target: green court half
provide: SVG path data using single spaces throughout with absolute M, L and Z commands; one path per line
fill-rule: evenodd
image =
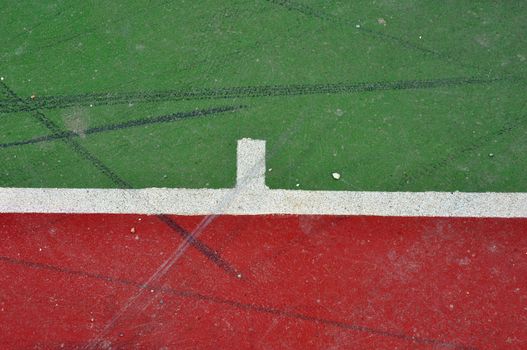
M 0 76 L 0 187 L 123 187 L 116 177 L 134 188 L 155 187 L 217 188 L 235 185 L 236 140 L 246 137 L 267 140 L 267 183 L 271 188 L 388 191 L 484 191 L 527 192 L 527 127 L 525 90 L 527 73 L 527 3 L 476 1 L 375 1 L 342 2 L 312 1 L 207 1 L 126 1 L 103 3 L 33 1 L 29 3 L 6 3 L 0 10 Z M 333 171 L 341 174 L 339 181 L 332 178 Z

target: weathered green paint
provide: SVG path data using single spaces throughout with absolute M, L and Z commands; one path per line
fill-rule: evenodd
M 237 138 L 248 137 L 268 140 L 268 185 L 273 188 L 402 191 L 527 191 L 527 131 L 525 85 L 527 69 L 526 2 L 423 1 L 332 2 L 322 1 L 211 1 L 156 1 L 96 2 L 59 2 L 5 3 L 0 10 L 0 73 L 6 84 L 22 98 L 90 93 L 143 92 L 178 89 L 301 84 L 350 83 L 457 78 L 504 79 L 487 83 L 413 89 L 293 96 L 251 97 L 96 106 L 82 105 L 41 111 L 65 130 L 77 130 L 123 121 L 223 105 L 247 105 L 247 109 L 219 115 L 89 135 L 76 140 L 122 178 L 137 187 L 232 187 L 235 179 L 235 150 Z M 102 174 L 60 140 L 45 143 L 0 149 L 0 186 L 41 187 L 116 187 Z M 30 112 L 0 113 L 0 144 L 50 134 L 49 130 L 37 123 Z M 335 170 L 343 175 L 338 182 L 330 176 Z M 0 90 L 0 101 L 6 98 Z

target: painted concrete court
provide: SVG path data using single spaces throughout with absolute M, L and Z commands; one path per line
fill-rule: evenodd
M 8 349 L 240 348 L 283 349 L 521 349 L 527 347 L 527 138 L 525 86 L 527 66 L 526 24 L 527 6 L 521 2 L 459 1 L 398 1 L 348 2 L 307 0 L 207 1 L 47 2 L 18 3 L 7 0 L 0 8 L 0 181 L 0 347 Z

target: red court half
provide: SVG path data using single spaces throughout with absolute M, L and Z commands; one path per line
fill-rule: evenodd
M 527 348 L 527 219 L 514 219 L 338 216 L 220 216 L 213 218 L 198 239 L 218 255 L 211 256 L 191 245 L 173 264 L 166 265 L 184 239 L 156 216 L 91 214 L 0 214 L 0 267 L 0 345 L 2 349 L 86 348 L 101 349 L 150 348 L 154 349 L 191 348 L 331 349 L 336 348 L 369 349 L 516 349 Z M 190 232 L 204 219 L 198 216 L 170 216 L 172 220 Z

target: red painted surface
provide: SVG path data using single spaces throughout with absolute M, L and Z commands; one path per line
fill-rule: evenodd
M 241 279 L 233 278 L 191 247 L 154 285 L 144 289 L 143 284 L 181 243 L 181 238 L 153 216 L 113 215 L 0 214 L 0 345 L 1 349 L 79 348 L 92 344 L 99 348 L 219 348 L 308 349 L 312 348 L 401 349 L 475 348 L 488 349 L 527 349 L 527 219 L 469 219 L 287 216 L 218 217 L 199 238 L 215 249 L 244 275 Z M 180 224 L 190 231 L 201 221 L 200 217 L 173 217 Z

